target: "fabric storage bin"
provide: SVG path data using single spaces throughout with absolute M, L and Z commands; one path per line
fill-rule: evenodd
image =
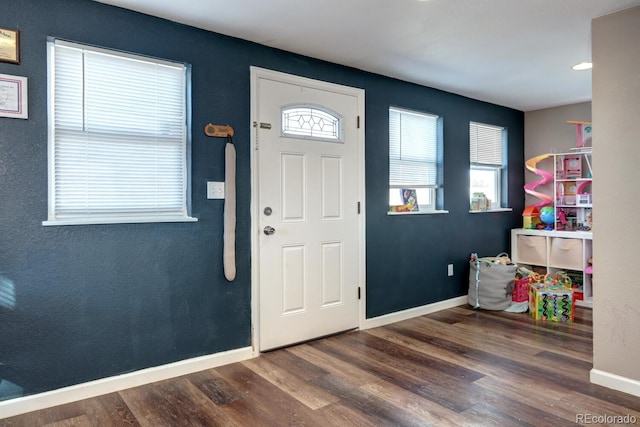
M 517 240 L 517 261 L 519 264 L 523 264 L 546 265 L 546 236 L 540 236 L 518 235 Z
M 512 263 L 502 263 L 499 257 L 476 258 L 473 254 L 470 263 L 469 285 L 468 298 L 468 303 L 475 308 L 479 308 L 487 310 L 506 310 L 511 304 L 516 272 L 516 265 Z
M 576 270 L 583 270 L 583 243 L 582 239 L 576 239 L 553 237 L 551 241 L 550 261 L 549 264 L 554 267 Z

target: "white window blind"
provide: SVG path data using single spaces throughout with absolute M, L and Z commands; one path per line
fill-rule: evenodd
M 480 210 L 489 209 L 496 209 L 502 207 L 502 189 L 501 182 L 502 170 L 505 165 L 503 149 L 506 137 L 505 128 L 501 127 L 478 123 L 470 122 L 470 180 L 469 193 L 470 199 L 473 203 L 474 196 L 481 192 L 490 202 L 490 206 L 485 206 Z M 472 211 L 477 209 L 472 202 Z
M 470 125 L 470 161 L 472 166 L 482 166 L 503 167 L 503 127 L 494 126 L 471 122 Z
M 88 223 L 166 221 L 195 220 L 188 217 L 187 206 L 187 71 L 186 65 L 115 52 L 56 40 L 49 42 L 49 116 L 50 128 L 49 223 Z
M 394 108 L 390 108 L 389 112 L 390 176 L 390 188 L 437 188 L 437 163 L 438 132 L 437 128 L 438 116 Z

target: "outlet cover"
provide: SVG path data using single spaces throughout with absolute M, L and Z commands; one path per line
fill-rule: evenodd
M 207 199 L 224 199 L 224 188 L 225 182 L 207 182 Z
M 447 268 L 448 276 L 452 276 L 454 275 L 453 264 L 448 264 Z

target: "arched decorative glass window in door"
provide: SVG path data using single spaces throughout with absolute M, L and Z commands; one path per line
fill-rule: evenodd
M 289 105 L 282 108 L 282 122 L 281 131 L 282 135 L 291 137 L 318 140 L 330 142 L 343 142 L 342 127 L 343 118 L 340 115 L 326 108 L 317 105 L 301 104 Z

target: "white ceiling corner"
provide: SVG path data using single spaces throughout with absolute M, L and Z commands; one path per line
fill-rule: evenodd
M 101 2 L 296 53 L 404 80 L 524 111 L 528 111 L 591 100 L 591 71 L 574 71 L 570 68 L 577 63 L 591 60 L 591 19 L 640 4 L 640 0 L 399 0 L 319 0 L 314 2 L 295 0 L 180 0 L 98 0 Z

